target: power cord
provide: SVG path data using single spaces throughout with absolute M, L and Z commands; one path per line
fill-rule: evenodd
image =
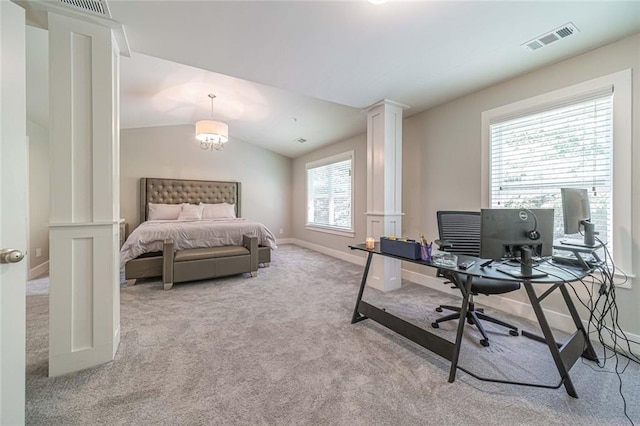
M 608 248 L 600 239 L 595 237 L 604 249 L 604 259 L 602 263 L 594 267 L 593 271 L 598 272 L 599 276 L 592 272 L 588 275 L 590 283 L 586 282 L 571 270 L 549 262 L 549 264 L 577 278 L 572 282 L 564 281 L 572 290 L 576 299 L 589 313 L 586 331 L 588 337 L 596 337 L 603 349 L 602 361 L 598 360 L 596 364 L 601 370 L 597 370 L 583 360 L 582 363 L 589 366 L 594 371 L 606 373 L 615 373 L 618 379 L 618 390 L 623 403 L 624 414 L 631 424 L 636 425 L 627 413 L 627 402 L 623 392 L 623 386 L 622 375 L 632 362 L 640 365 L 640 357 L 633 352 L 631 345 L 640 343 L 627 337 L 619 324 L 619 313 L 616 298 L 616 287 L 627 282 L 628 278 L 623 271 L 617 269 Z M 588 300 L 584 301 L 574 286 L 575 282 L 580 282 L 588 294 Z M 607 361 L 615 360 L 614 371 L 604 371 Z M 624 278 L 621 282 L 615 282 L 616 271 Z M 606 342 L 605 336 L 611 343 Z

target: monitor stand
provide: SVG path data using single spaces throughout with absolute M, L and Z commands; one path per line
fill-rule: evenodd
M 520 268 L 514 267 L 499 267 L 497 270 L 513 277 L 518 278 L 526 279 L 527 278 L 540 278 L 549 275 L 545 272 L 533 271 L 533 259 L 532 255 L 533 251 L 530 247 L 521 247 L 520 249 L 521 255 Z
M 595 225 L 588 221 L 581 221 L 581 225 L 583 226 L 584 230 L 584 235 L 583 240 L 575 239 L 561 239 L 560 244 L 568 246 L 587 248 L 598 248 L 602 245 L 600 243 L 596 243 L 595 236 L 597 234 L 595 231 Z
M 582 224 L 584 228 L 584 245 L 587 246 L 592 247 L 596 246 L 595 235 L 595 225 L 589 221 L 582 221 Z
M 521 274 L 524 278 L 524 276 L 531 276 L 533 271 L 532 250 L 528 247 L 521 247 Z

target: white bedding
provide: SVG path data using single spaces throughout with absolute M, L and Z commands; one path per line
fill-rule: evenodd
M 165 238 L 174 240 L 176 250 L 233 245 L 242 245 L 242 235 L 247 234 L 258 237 L 258 244 L 276 249 L 276 239 L 272 232 L 262 224 L 250 221 L 244 218 L 228 219 L 172 220 L 153 220 L 144 222 L 137 227 L 129 236 L 121 249 L 121 265 L 145 253 L 162 251 Z

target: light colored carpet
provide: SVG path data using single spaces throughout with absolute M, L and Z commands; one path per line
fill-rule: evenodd
M 578 361 L 571 372 L 580 399 L 570 398 L 562 388 L 554 390 L 485 383 L 460 372 L 454 384 L 447 383 L 448 362 L 369 320 L 352 325 L 350 321 L 363 268 L 295 245 L 283 245 L 274 253 L 271 268 L 260 269 L 258 278 L 235 277 L 177 285 L 170 291 L 162 291 L 159 279 L 121 289 L 121 343 L 114 362 L 57 378 L 47 378 L 48 298 L 40 281 L 27 298 L 27 423 L 34 425 L 171 425 L 244 424 L 429 425 L 490 424 L 503 425 L 589 425 L 630 424 L 623 414 L 617 375 L 594 368 L 591 363 Z M 492 339 L 490 348 L 479 346 L 477 330 L 467 326 L 460 363 L 486 376 L 554 383 L 559 380 L 545 346 L 525 338 L 509 336 L 505 330 L 487 324 Z M 402 289 L 385 294 L 367 288 L 364 298 L 425 326 L 440 315 L 433 310 L 438 304 L 458 301 L 445 294 L 406 282 Z M 637 423 L 640 419 L 640 368 L 632 364 L 622 376 L 629 414 Z M 456 321 L 445 324 L 436 333 L 453 340 Z M 535 326 L 498 312 L 500 317 L 531 329 Z

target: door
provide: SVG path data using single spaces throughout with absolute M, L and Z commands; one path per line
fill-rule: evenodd
M 25 288 L 27 272 L 26 260 L 20 260 L 17 252 L 7 253 L 3 249 L 14 249 L 24 254 L 27 247 L 27 169 L 25 63 L 25 10 L 11 2 L 0 0 L 0 424 L 5 425 L 25 424 Z

